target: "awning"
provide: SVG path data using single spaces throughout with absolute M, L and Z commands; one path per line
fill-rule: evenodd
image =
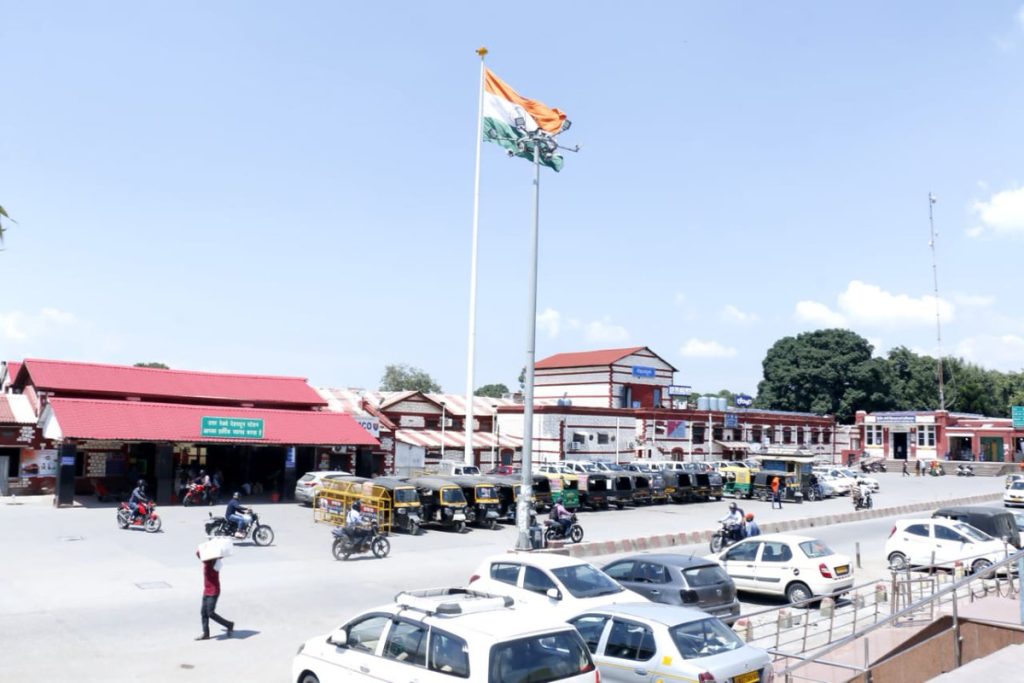
M 715 443 L 724 449 L 733 450 L 749 451 L 751 448 L 751 444 L 744 442 L 715 440 Z
M 127 401 L 116 401 L 52 398 L 43 416 L 44 437 L 54 439 L 66 438 L 123 441 L 144 441 L 210 443 L 242 443 L 252 445 L 379 445 L 377 441 L 348 414 L 326 411 L 250 409 L 219 406 L 200 406 Z M 224 436 L 204 435 L 204 425 L 211 417 L 225 420 Z M 242 436 L 236 432 L 242 425 L 251 426 L 250 436 Z
M 433 449 L 439 449 L 443 445 L 447 448 L 465 448 L 465 433 L 460 430 L 434 430 L 400 429 L 395 432 L 395 436 L 398 441 L 410 445 Z M 493 433 L 489 432 L 473 431 L 473 449 L 507 448 L 516 449 L 521 447 L 521 441 L 512 437 L 502 436 L 495 437 Z

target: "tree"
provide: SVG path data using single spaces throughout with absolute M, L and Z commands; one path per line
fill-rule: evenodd
M 502 383 L 497 383 L 495 384 L 488 384 L 480 387 L 475 391 L 475 395 L 478 396 L 496 398 L 501 398 L 510 393 L 508 387 Z
M 875 411 L 891 409 L 894 405 L 891 393 L 891 371 L 886 360 L 872 358 L 872 347 L 866 339 L 849 330 L 830 329 L 820 330 L 778 340 L 768 351 L 763 362 L 764 379 L 759 383 L 755 405 L 763 408 L 834 415 L 840 422 L 851 422 L 857 410 Z
M 0 206 L 0 245 L 4 244 L 3 243 L 3 238 L 5 230 L 3 223 L 3 219 L 6 219 L 11 222 L 18 223 L 11 218 L 1 204 Z
M 134 367 L 146 368 L 161 369 L 170 369 L 168 365 L 158 362 L 139 362 L 134 364 Z
M 420 391 L 426 393 L 441 393 L 441 387 L 431 376 L 424 371 L 406 364 L 391 364 L 385 366 L 385 370 L 381 380 L 380 391 Z
M 524 366 L 519 374 L 518 378 L 519 388 L 520 386 L 520 391 L 524 391 L 525 389 L 526 371 L 526 367 Z

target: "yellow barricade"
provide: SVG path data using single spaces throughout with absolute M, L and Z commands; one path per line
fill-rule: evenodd
M 360 502 L 364 519 L 376 521 L 382 534 L 386 534 L 391 531 L 393 519 L 393 509 L 391 497 L 388 491 L 382 487 L 373 485 L 372 481 L 362 480 L 329 479 L 324 481 L 314 498 L 313 510 L 315 522 L 326 522 L 339 526 L 345 525 L 347 514 L 356 500 Z

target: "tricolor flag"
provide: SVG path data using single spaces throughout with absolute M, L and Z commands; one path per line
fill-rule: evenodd
M 516 118 L 522 119 L 526 131 L 532 132 L 539 128 L 553 137 L 562 131 L 566 120 L 566 115 L 558 109 L 551 108 L 540 102 L 522 97 L 506 83 L 499 78 L 489 69 L 485 69 L 483 101 L 483 133 L 484 139 L 500 144 L 517 156 L 533 161 L 533 145 L 528 145 L 525 150 L 520 150 L 515 142 L 526 135 L 516 127 Z M 564 164 L 563 157 L 556 154 L 541 157 L 541 163 L 559 172 Z

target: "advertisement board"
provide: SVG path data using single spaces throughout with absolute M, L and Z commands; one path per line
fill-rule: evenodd
M 58 455 L 56 450 L 46 449 L 41 450 L 23 449 L 21 453 L 19 476 L 26 478 L 43 477 L 56 477 L 58 466 Z

